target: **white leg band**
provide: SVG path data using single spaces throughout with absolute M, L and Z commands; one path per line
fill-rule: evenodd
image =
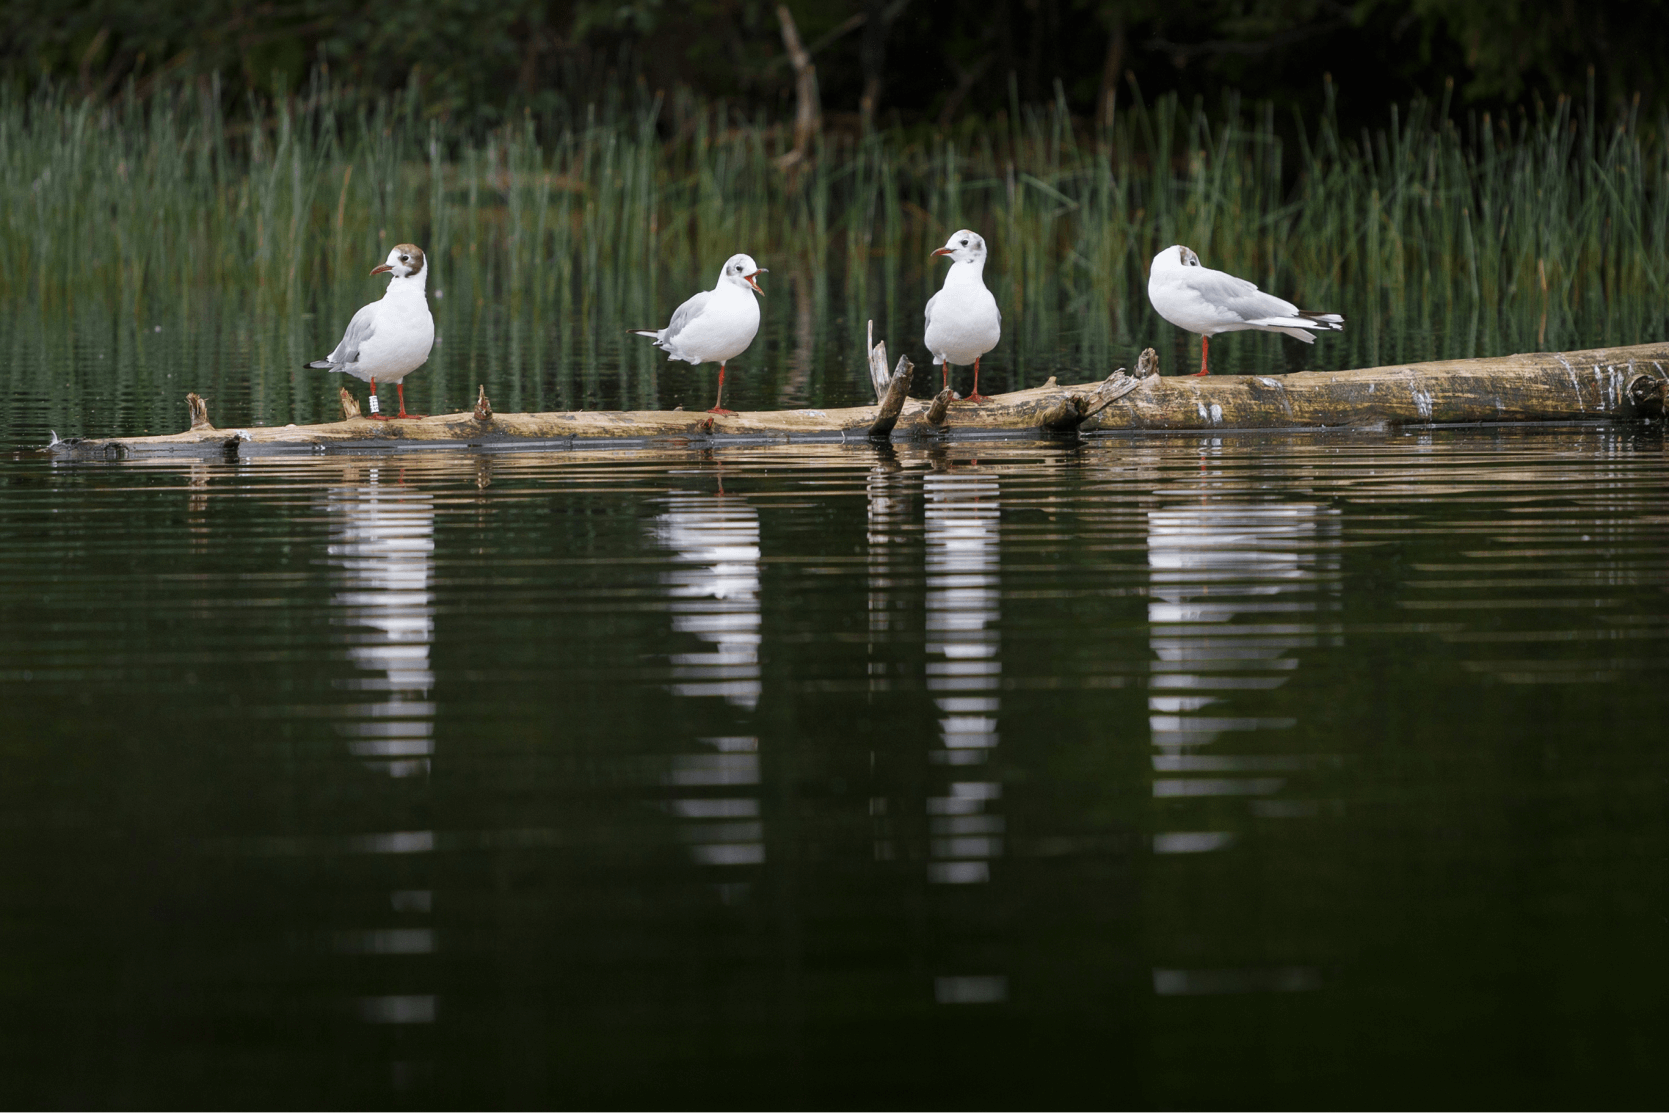
M 378 398 L 375 393 L 371 393 L 369 399 L 369 409 L 370 413 L 375 414 L 380 412 Z

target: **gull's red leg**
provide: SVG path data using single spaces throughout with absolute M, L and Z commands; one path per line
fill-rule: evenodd
M 728 415 L 735 412 L 722 408 L 722 396 L 726 366 L 726 362 L 721 360 L 718 382 L 717 398 L 715 402 L 715 406 L 707 412 L 720 415 Z
M 375 378 L 370 378 L 369 383 L 369 412 L 367 416 L 374 420 L 389 420 L 389 415 L 381 414 L 377 407 L 377 388 Z
M 981 395 L 978 389 L 978 383 L 980 364 L 980 357 L 976 357 L 974 364 L 974 374 L 973 389 L 972 393 L 968 396 L 968 400 L 977 404 L 988 400 L 987 396 Z
M 949 366 L 948 362 L 941 363 L 942 373 L 942 389 L 948 390 L 948 372 Z
M 406 419 L 415 419 L 423 417 L 425 415 L 412 414 L 408 414 L 405 409 L 403 399 L 403 381 L 397 384 L 398 410 L 396 417 Z
M 1202 334 L 1202 357 L 1201 370 L 1194 375 L 1194 377 L 1204 376 L 1209 374 L 1207 359 L 1209 340 L 1209 336 Z

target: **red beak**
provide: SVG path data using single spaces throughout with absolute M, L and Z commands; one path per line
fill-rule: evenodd
M 768 273 L 768 268 L 759 268 L 758 270 L 744 277 L 748 283 L 760 296 L 764 296 L 764 292 L 753 279 L 760 273 Z
M 389 273 L 393 269 L 387 264 L 383 264 L 373 269 L 370 273 L 371 276 L 375 276 L 382 273 Z
M 949 248 L 942 248 L 935 250 L 930 257 L 934 257 L 953 254 L 953 250 Z

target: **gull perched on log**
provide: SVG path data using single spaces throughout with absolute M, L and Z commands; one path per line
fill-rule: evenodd
M 391 278 L 384 298 L 361 308 L 352 318 L 340 343 L 327 358 L 305 364 L 308 368 L 347 373 L 370 383 L 369 417 L 385 421 L 390 417 L 380 413 L 376 390 L 378 379 L 397 385 L 398 418 L 415 418 L 423 415 L 406 413 L 403 400 L 403 378 L 426 362 L 434 342 L 434 323 L 426 299 L 427 262 L 423 251 L 413 244 L 399 244 L 391 250 L 385 263 L 371 270 L 371 276 L 387 273 Z
M 1201 376 L 1209 373 L 1207 361 L 1209 338 L 1217 333 L 1248 330 L 1279 332 L 1313 345 L 1313 331 L 1342 330 L 1345 318 L 1339 314 L 1301 311 L 1293 303 L 1260 291 L 1255 284 L 1220 271 L 1204 268 L 1195 252 L 1179 244 L 1160 251 L 1152 261 L 1148 289 L 1150 301 L 1160 316 L 1177 327 L 1202 335 Z
M 979 357 L 996 347 L 1001 335 L 1000 312 L 993 296 L 983 283 L 982 274 L 987 255 L 986 243 L 979 235 L 965 229 L 955 232 L 943 247 L 934 251 L 933 256 L 950 256 L 953 261 L 942 287 L 926 303 L 924 340 L 936 363 L 943 366 L 943 385 L 947 390 L 950 365 L 974 365 L 973 391 L 967 399 L 977 403 L 987 399 L 978 393 Z
M 728 414 L 734 412 L 721 408 L 726 362 L 746 350 L 757 333 L 760 319 L 759 307 L 754 295 L 764 296 L 754 279 L 757 274 L 769 272 L 746 254 L 736 254 L 727 260 L 714 289 L 697 293 L 677 308 L 668 327 L 658 330 L 628 330 L 631 334 L 653 338 L 657 347 L 669 353 L 669 360 L 684 360 L 694 365 L 715 360 L 720 363 L 717 398 L 709 413 Z

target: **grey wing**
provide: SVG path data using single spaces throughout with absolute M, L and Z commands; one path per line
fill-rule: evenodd
M 1199 273 L 1188 273 L 1188 283 L 1204 301 L 1245 321 L 1291 316 L 1297 312 L 1297 306 L 1273 295 L 1260 291 L 1254 283 L 1216 270 L 1199 268 Z
M 703 291 L 694 295 L 676 309 L 668 326 L 662 333 L 661 340 L 662 345 L 673 343 L 678 334 L 702 313 L 713 291 Z
M 934 305 L 940 295 L 937 291 L 933 296 L 929 298 L 926 304 L 924 312 L 924 329 L 931 326 L 932 317 Z
M 328 363 L 337 365 L 354 363 L 358 361 L 361 346 L 375 333 L 375 308 L 378 303 L 370 303 L 359 310 L 351 320 L 345 331 L 343 339 L 327 358 Z

